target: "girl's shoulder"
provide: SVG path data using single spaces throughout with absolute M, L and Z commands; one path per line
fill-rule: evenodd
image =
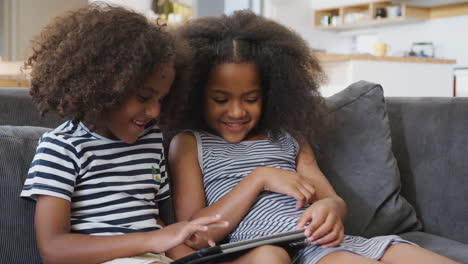
M 181 132 L 177 134 L 171 139 L 170 144 L 170 150 L 175 149 L 189 149 L 196 148 L 196 143 L 197 145 L 196 138 L 196 137 L 193 130 L 187 130 Z
M 293 134 L 283 130 L 280 131 L 275 133 L 276 132 L 270 132 L 269 134 L 272 139 L 273 142 L 277 142 L 278 144 L 287 145 L 291 145 L 295 147 L 296 153 L 300 148 L 301 136 L 297 134 Z

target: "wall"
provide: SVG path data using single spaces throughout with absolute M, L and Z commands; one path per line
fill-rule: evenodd
M 432 42 L 435 46 L 435 56 L 439 58 L 452 59 L 457 59 L 457 67 L 468 67 L 468 16 L 462 16 L 458 17 L 454 17 L 429 20 L 423 23 L 414 24 L 389 27 L 382 28 L 375 32 L 380 40 L 387 43 L 391 46 L 390 54 L 397 55 L 402 55 L 403 52 L 409 50 L 412 42 Z
M 5 39 L 4 35 L 6 31 L 4 27 L 5 14 L 4 11 L 4 0 L 0 0 L 0 58 L 2 58 L 2 56 L 4 53 L 4 43 Z
M 312 11 L 309 0 L 297 0 L 293 1 L 285 0 L 269 0 L 264 2 L 264 15 L 289 27 L 294 30 L 304 38 L 309 44 L 311 48 L 326 50 L 330 52 L 339 52 L 346 49 L 352 45 L 352 38 L 325 31 L 315 30 L 312 27 Z
M 136 0 L 131 1 L 127 0 L 88 0 L 89 3 L 102 2 L 107 3 L 111 5 L 126 7 L 126 8 L 131 9 L 144 15 L 147 15 L 148 13 L 151 9 L 151 0 Z
M 195 6 L 196 5 L 194 16 L 196 17 L 207 16 L 211 16 L 220 15 L 224 13 L 225 4 L 224 1 L 218 0 L 196 0 Z
M 73 8 L 85 6 L 87 4 L 87 0 L 69 0 L 65 1 L 61 0 L 43 0 L 39 1 L 35 0 L 3 0 L 6 8 L 3 11 L 7 12 L 8 17 L 7 21 L 4 21 L 5 31 L 8 36 L 7 44 L 9 45 L 5 57 L 10 60 L 24 60 L 31 53 L 30 42 L 33 37 L 40 33 L 41 29 L 48 23 L 51 22 L 52 18 L 63 13 L 67 10 Z

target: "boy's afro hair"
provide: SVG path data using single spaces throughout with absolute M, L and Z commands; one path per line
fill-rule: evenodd
M 147 77 L 155 67 L 173 62 L 175 54 L 174 40 L 171 35 L 160 26 L 149 22 L 144 16 L 123 8 L 100 4 L 94 4 L 86 7 L 71 11 L 61 17 L 57 17 L 52 23 L 45 27 L 41 34 L 33 40 L 33 54 L 26 60 L 25 69 L 31 68 L 31 86 L 30 93 L 34 102 L 41 113 L 50 111 L 75 121 L 84 119 L 91 124 L 96 124 L 103 113 L 114 108 L 125 96 L 141 87 Z

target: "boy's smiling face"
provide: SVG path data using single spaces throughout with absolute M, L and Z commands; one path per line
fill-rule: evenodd
M 95 132 L 105 137 L 112 139 L 119 139 L 127 143 L 134 143 L 146 127 L 148 123 L 152 121 L 158 117 L 160 112 L 160 100 L 168 93 L 173 81 L 175 77 L 175 72 L 172 65 L 166 65 L 162 67 L 156 67 L 146 81 L 141 89 L 137 90 L 134 94 L 130 95 L 122 101 L 116 109 L 112 110 L 108 113 L 103 121 L 101 126 L 96 126 Z
M 262 92 L 258 73 L 254 64 L 250 63 L 226 63 L 215 66 L 210 73 L 204 97 L 204 118 L 209 127 L 218 135 L 224 138 L 227 142 L 234 143 L 244 140 L 255 139 L 249 133 L 255 128 L 259 121 L 261 116 L 262 102 Z

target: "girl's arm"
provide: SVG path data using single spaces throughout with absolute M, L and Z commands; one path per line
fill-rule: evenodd
M 139 255 L 150 252 L 157 252 L 161 253 L 182 243 L 195 232 L 204 232 L 208 229 L 205 225 L 219 221 L 219 217 L 210 217 L 198 219 L 191 222 L 187 222 L 177 223 L 155 231 L 121 235 L 107 236 L 99 236 L 70 233 L 70 205 L 69 201 L 51 196 L 39 195 L 36 202 L 35 223 L 36 237 L 39 249 L 43 262 L 47 264 L 54 263 L 65 263 L 69 264 L 80 263 L 100 263 L 117 258 L 127 257 Z
M 206 207 L 202 177 L 202 173 L 198 161 L 197 144 L 193 135 L 188 133 L 182 133 L 175 136 L 171 142 L 168 156 L 171 179 L 173 200 L 175 211 L 176 221 L 186 221 L 196 217 L 217 214 L 221 215 L 221 219 L 230 222 L 227 228 L 214 228 L 210 229 L 209 235 L 213 240 L 218 241 L 222 240 L 240 221 L 248 211 L 262 189 L 259 183 L 250 175 L 244 179 L 227 194 L 211 206 Z M 199 248 L 203 248 L 208 246 L 206 242 L 198 241 L 190 245 Z
M 320 170 L 312 150 L 306 141 L 302 139 L 298 140 L 300 146 L 300 151 L 296 159 L 297 168 L 297 172 L 303 176 L 312 180 L 316 189 L 316 193 L 317 201 L 310 206 L 298 220 L 298 228 L 304 228 L 307 223 L 311 223 L 307 227 L 305 233 L 309 240 L 315 244 L 323 245 L 323 247 L 330 247 L 338 245 L 343 241 L 344 233 L 343 221 L 346 214 L 346 205 L 343 199 L 338 196 L 324 175 Z
M 217 214 L 221 215 L 221 219 L 230 222 L 227 228 L 210 228 L 209 235 L 214 241 L 219 241 L 225 238 L 242 219 L 247 213 L 260 192 L 266 190 L 282 193 L 295 198 L 299 201 L 295 207 L 299 208 L 312 201 L 314 189 L 312 184 L 301 178 L 296 173 L 284 170 L 273 168 L 260 167 L 254 170 L 242 180 L 230 191 L 224 196 L 216 202 L 208 207 L 206 207 L 202 176 L 198 161 L 197 143 L 193 135 L 189 133 L 181 133 L 174 138 L 170 144 L 169 157 L 169 166 L 172 178 L 173 195 L 175 211 L 177 221 L 189 220 L 197 217 Z M 206 240 L 199 241 L 195 240 L 190 246 L 198 248 L 207 247 Z

